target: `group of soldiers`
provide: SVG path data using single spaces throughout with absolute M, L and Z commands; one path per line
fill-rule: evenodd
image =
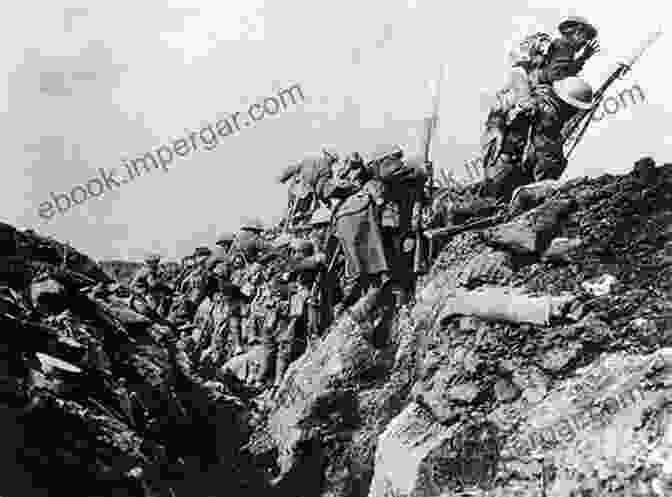
M 364 296 L 380 304 L 379 323 L 412 298 L 417 278 L 426 270 L 428 259 L 422 231 L 438 223 L 431 163 L 425 159 L 406 158 L 400 146 L 383 146 L 365 158 L 357 151 L 341 159 L 335 151 L 327 149 L 283 170 L 276 180 L 289 186 L 287 213 L 279 225 L 266 230 L 259 222 L 243 225 L 238 233 L 221 236 L 213 250 L 203 246 L 182 261 L 180 273 L 169 278 L 161 274 L 158 256 L 150 256 L 131 284 L 131 304 L 137 311 L 161 318 L 179 330 L 179 346 L 194 370 L 205 376 L 233 374 L 253 388 L 279 384 L 289 364 L 321 337 L 331 322 Z M 511 78 L 488 115 L 482 142 L 484 181 L 471 186 L 471 199 L 496 205 L 507 202 L 515 188 L 536 181 L 559 178 L 568 164 L 563 152 L 565 125 L 580 111 L 592 108 L 593 88 L 577 76 L 588 59 L 598 51 L 597 29 L 584 18 L 570 17 L 558 25 L 560 36 L 553 38 L 541 32 L 526 38 L 513 56 Z M 465 208 L 452 201 L 439 225 L 456 221 L 455 213 Z M 373 335 L 377 345 L 386 343 L 384 332 Z
M 219 378 L 230 373 L 254 389 L 279 384 L 290 363 L 318 341 L 330 324 L 365 294 L 371 294 L 384 310 L 377 315 L 380 332 L 374 337 L 377 345 L 385 344 L 384 322 L 399 304 L 407 303 L 413 293 L 415 279 L 420 272 L 414 265 L 416 239 L 426 183 L 425 169 L 419 162 L 405 159 L 399 146 L 386 146 L 379 149 L 365 161 L 358 152 L 341 161 L 336 153 L 327 149 L 283 171 L 278 180 L 283 183 L 291 179 L 289 213 L 278 226 L 267 228 L 258 222 L 244 224 L 238 233 L 226 233 L 218 239 L 214 248 L 200 247 L 181 261 L 181 270 L 175 275 L 162 270 L 159 256 L 150 254 L 131 282 L 129 303 L 134 310 L 163 322 L 178 334 L 178 346 L 193 372 L 207 378 Z

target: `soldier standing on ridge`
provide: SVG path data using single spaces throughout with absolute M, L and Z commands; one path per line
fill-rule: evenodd
M 553 84 L 552 88 L 543 85 L 535 95 L 518 103 L 513 109 L 508 122 L 508 131 L 500 154 L 488 174 L 491 179 L 484 184 L 484 194 L 508 202 L 515 188 L 527 184 L 548 179 L 558 179 L 566 169 L 567 161 L 563 152 L 563 140 L 562 131 L 564 124 L 580 110 L 586 110 L 592 108 L 593 90 L 586 82 L 577 77 L 570 77 Z M 531 131 L 531 135 L 528 144 L 528 135 Z
M 323 199 L 332 199 L 336 202 L 333 211 L 335 234 L 339 241 L 346 259 L 346 270 L 343 287 L 344 299 L 333 309 L 336 318 L 343 309 L 355 303 L 366 289 L 379 293 L 390 280 L 390 268 L 386 257 L 376 211 L 383 202 L 379 182 L 374 181 L 370 171 L 353 162 L 350 168 L 341 176 L 322 177 L 318 186 L 318 191 Z
M 374 155 L 369 167 L 384 186 L 383 195 L 384 202 L 381 209 L 381 226 L 384 242 L 392 269 L 392 276 L 399 292 L 398 304 L 402 305 L 406 303 L 415 290 L 415 273 L 418 269 L 414 268 L 416 243 L 415 235 L 419 227 L 425 183 L 427 178 L 421 161 L 411 161 L 403 159 L 403 151 L 399 146 L 385 147 Z
M 507 85 L 497 93 L 497 102 L 489 112 L 481 142 L 483 163 L 486 168 L 492 165 L 501 151 L 509 113 L 519 101 L 529 98 L 537 85 L 550 85 L 559 80 L 578 75 L 589 58 L 599 51 L 599 45 L 597 41 L 598 30 L 583 17 L 570 16 L 559 24 L 558 29 L 562 36 L 554 39 L 544 33 L 536 33 L 525 38 L 515 52 L 512 52 L 512 68 Z

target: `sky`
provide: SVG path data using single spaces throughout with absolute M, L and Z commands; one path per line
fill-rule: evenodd
M 661 29 L 669 11 L 668 2 L 609 3 L 591 0 L 465 3 L 419 0 L 349 1 L 169 0 L 64 2 L 44 0 L 12 3 L 0 20 L 0 126 L 5 137 L 1 206 L 2 221 L 65 241 L 96 259 L 139 259 L 151 251 L 171 260 L 191 253 L 196 246 L 213 244 L 219 232 L 236 231 L 246 216 L 275 222 L 282 213 L 287 197 L 285 186 L 274 182 L 279 170 L 330 145 L 342 153 L 371 151 L 381 144 L 400 143 L 410 154 L 420 151 L 423 118 L 430 114 L 437 70 L 444 63 L 438 130 L 430 155 L 436 166 L 462 175 L 464 162 L 475 154 L 490 97 L 504 82 L 508 66 L 507 54 L 514 41 L 537 30 L 555 34 L 558 22 L 568 15 L 583 15 L 600 29 L 601 51 L 590 60 L 582 75 L 595 87 L 653 31 Z M 627 172 L 638 158 L 649 154 L 661 163 L 672 161 L 672 98 L 667 64 L 672 35 L 665 33 L 624 79 L 615 83 L 609 95 L 638 84 L 646 100 L 629 105 L 593 124 L 570 161 L 565 177 Z M 65 192 L 98 176 L 98 168 L 111 168 L 248 106 L 297 83 L 306 99 L 223 140 L 210 151 L 201 149 L 175 162 L 167 171 L 157 170 L 45 220 L 37 211 L 52 193 Z

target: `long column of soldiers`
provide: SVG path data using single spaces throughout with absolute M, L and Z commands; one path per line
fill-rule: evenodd
M 484 181 L 454 195 L 434 194 L 433 169 L 428 159 L 408 160 L 399 146 L 383 146 L 366 158 L 355 152 L 341 160 L 334 150 L 325 150 L 283 170 L 276 180 L 290 186 L 286 217 L 280 225 L 266 228 L 260 223 L 245 223 L 238 233 L 221 235 L 213 249 L 201 247 L 183 260 L 178 274 L 166 275 L 161 270 L 159 256 L 150 256 L 131 284 L 131 304 L 135 310 L 166 323 L 185 369 L 202 379 L 226 379 L 252 391 L 278 385 L 291 362 L 318 342 L 332 322 L 347 311 L 356 322 L 368 318 L 374 327 L 374 346 L 385 346 L 389 321 L 398 307 L 408 303 L 414 293 L 416 280 L 427 266 L 427 250 L 419 233 L 424 229 L 460 223 L 482 212 L 484 203 L 496 206 L 508 200 L 514 188 L 534 181 L 559 178 L 568 163 L 562 153 L 562 127 L 580 111 L 592 107 L 592 88 L 575 75 L 598 49 L 596 28 L 583 18 L 571 17 L 560 23 L 557 39 L 540 32 L 523 40 L 513 62 L 511 83 L 499 93 L 497 104 L 489 114 L 483 139 Z M 368 299 L 367 316 L 353 310 L 360 299 Z M 467 202 L 455 201 L 468 189 Z

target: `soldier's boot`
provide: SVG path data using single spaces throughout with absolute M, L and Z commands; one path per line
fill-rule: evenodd
M 378 275 L 378 281 L 376 285 L 370 286 L 366 294 L 361 298 L 357 302 L 353 307 L 350 313 L 353 319 L 358 323 L 364 322 L 378 307 L 381 302 L 381 298 L 389 293 L 391 280 L 390 274 L 386 272 Z
M 312 346 L 319 338 L 320 329 L 319 328 L 319 313 L 320 311 L 318 307 L 312 305 L 308 308 L 307 317 L 308 347 Z
M 348 308 L 358 301 L 362 293 L 362 286 L 361 277 L 358 275 L 346 279 L 343 286 L 343 299 L 334 308 L 334 317 L 338 318 L 344 309 Z

